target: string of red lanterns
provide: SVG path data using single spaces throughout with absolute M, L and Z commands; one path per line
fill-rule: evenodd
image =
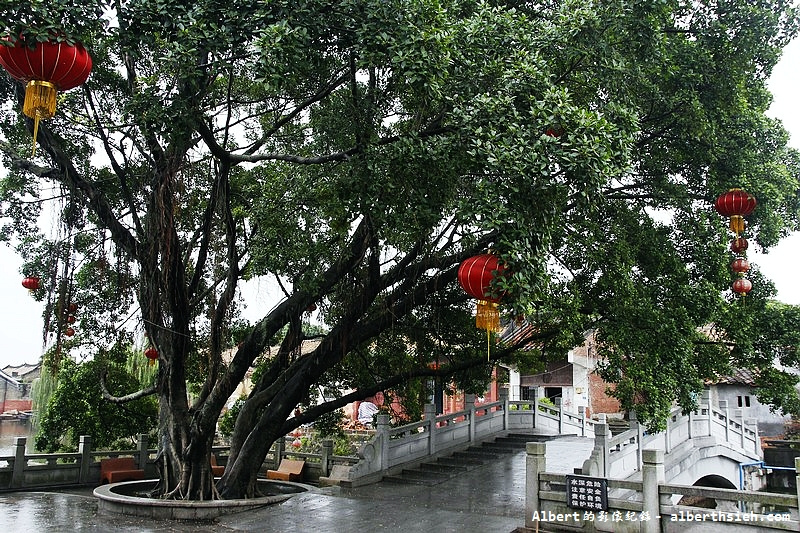
M 748 247 L 748 240 L 741 236 L 747 226 L 744 217 L 750 215 L 754 210 L 757 204 L 755 196 L 739 188 L 734 188 L 722 194 L 716 199 L 715 208 L 720 215 L 731 218 L 729 228 L 735 235 L 729 248 L 737 256 L 731 264 L 731 269 L 737 276 L 732 285 L 732 290 L 743 297 L 752 290 L 752 284 L 745 276 L 750 269 L 749 261 L 743 256 Z

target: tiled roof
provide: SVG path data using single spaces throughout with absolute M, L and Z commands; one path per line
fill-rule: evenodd
M 715 380 L 710 380 L 708 384 L 717 384 L 740 385 L 755 386 L 756 376 L 750 369 L 736 369 L 731 375 L 721 376 Z

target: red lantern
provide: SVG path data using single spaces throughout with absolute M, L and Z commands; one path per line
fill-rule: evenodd
M 81 43 L 71 44 L 64 42 L 37 42 L 33 48 L 28 47 L 23 39 L 17 39 L 13 45 L 5 46 L 0 44 L 0 63 L 12 77 L 27 84 L 23 109 L 23 113 L 34 120 L 34 150 L 40 120 L 51 118 L 55 113 L 57 92 L 71 89 L 84 83 L 90 74 L 92 63 L 91 58 Z
M 69 324 L 73 324 L 77 321 L 76 320 L 75 316 L 72 315 L 68 315 L 66 322 Z
M 488 331 L 500 331 L 498 303 L 501 297 L 491 296 L 491 281 L 505 269 L 504 265 L 499 263 L 499 258 L 492 254 L 482 254 L 470 258 L 462 262 L 458 271 L 458 279 L 461 286 L 468 294 L 478 299 L 476 319 L 476 327 Z
M 64 333 L 67 337 L 71 337 L 74 336 L 75 332 L 75 330 L 71 327 L 67 327 Z
M 298 448 L 302 447 L 302 442 L 299 438 L 295 438 L 290 445 L 294 447 L 294 448 Z
M 750 270 L 750 266 L 747 260 L 743 258 L 736 258 L 731 264 L 731 269 L 738 274 L 743 275 Z
M 71 303 L 68 305 L 68 309 L 69 313 L 74 313 L 76 312 L 78 308 L 77 304 L 73 303 Z
M 545 130 L 545 135 L 555 138 L 559 138 L 563 135 L 565 131 L 562 125 L 551 125 Z
M 30 276 L 23 279 L 22 286 L 32 292 L 39 289 L 41 285 L 40 284 L 40 279 L 34 276 Z
M 732 287 L 733 291 L 741 295 L 744 295 L 750 292 L 752 288 L 752 284 L 747 278 L 740 277 L 733 282 Z
M 741 189 L 732 189 L 727 192 L 720 195 L 717 199 L 715 205 L 716 210 L 720 215 L 728 217 L 739 216 L 746 216 L 752 213 L 756 206 L 756 199 L 753 195 L 746 192 Z
M 505 267 L 499 263 L 499 258 L 492 254 L 482 254 L 467 259 L 461 263 L 458 272 L 458 279 L 461 286 L 469 295 L 477 299 L 495 303 L 500 302 L 500 297 L 491 297 L 491 282 L 497 274 L 501 274 Z
M 152 366 L 159 357 L 158 351 L 152 346 L 150 346 L 144 351 L 144 355 L 147 357 L 149 366 Z
M 730 247 L 731 251 L 737 254 L 744 252 L 748 249 L 748 242 L 746 238 L 740 237 L 736 237 L 731 243 Z

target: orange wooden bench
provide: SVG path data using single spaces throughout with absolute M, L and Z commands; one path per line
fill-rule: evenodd
M 225 468 L 224 466 L 218 466 L 216 456 L 215 454 L 211 454 L 211 465 L 212 475 L 216 477 L 222 476 L 224 472 Z
M 101 460 L 100 477 L 101 483 L 113 483 L 122 481 L 139 480 L 145 479 L 145 471 L 136 467 L 134 458 L 130 457 L 120 457 Z
M 282 459 L 282 460 L 277 470 L 267 470 L 267 479 L 291 481 L 302 481 L 302 473 L 305 465 L 305 461 L 299 460 Z

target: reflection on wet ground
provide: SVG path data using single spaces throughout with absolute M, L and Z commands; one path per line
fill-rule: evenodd
M 524 524 L 525 466 L 526 455 L 524 451 L 499 459 L 434 486 L 407 485 L 384 482 L 354 489 L 326 488 L 318 492 L 299 495 L 281 504 L 222 517 L 213 522 L 185 522 L 152 520 L 109 514 L 98 515 L 97 504 L 89 489 L 55 492 L 6 493 L 0 495 L 0 533 L 23 532 L 109 531 L 127 533 L 258 531 L 312 533 L 379 531 L 478 533 L 507 533 Z M 549 441 L 547 445 L 547 471 L 569 473 L 589 456 L 594 442 L 589 439 L 570 437 Z

